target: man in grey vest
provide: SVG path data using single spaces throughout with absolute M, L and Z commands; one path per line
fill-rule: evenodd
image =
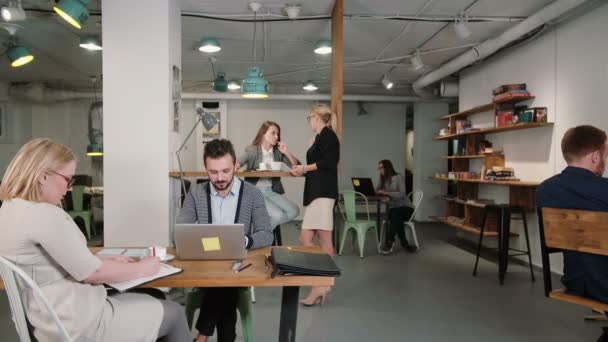
M 270 220 L 262 193 L 253 185 L 234 176 L 239 167 L 232 143 L 225 139 L 215 139 L 206 144 L 204 150 L 204 162 L 210 181 L 193 186 L 187 195 L 177 218 L 177 223 L 202 223 L 225 224 L 239 223 L 244 225 L 245 241 L 243 241 L 247 249 L 258 248 L 272 245 L 273 237 Z M 205 342 L 217 327 L 217 342 L 233 342 L 236 338 L 236 310 L 238 298 L 238 288 L 207 288 L 196 325 L 199 335 L 196 342 Z

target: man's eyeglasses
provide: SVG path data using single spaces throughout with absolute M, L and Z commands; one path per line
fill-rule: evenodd
M 67 188 L 69 188 L 73 186 L 75 180 L 74 177 L 68 177 L 55 171 L 51 170 L 50 171 L 50 172 L 55 174 L 61 177 L 65 180 L 67 184 Z

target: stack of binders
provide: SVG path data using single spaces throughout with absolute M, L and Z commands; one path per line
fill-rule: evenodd
M 337 277 L 341 275 L 340 270 L 333 260 L 328 254 L 322 253 L 314 253 L 300 252 L 285 248 L 276 248 L 272 248 L 270 260 L 274 269 L 271 275 L 272 279 L 277 275 L 305 275 L 320 276 Z

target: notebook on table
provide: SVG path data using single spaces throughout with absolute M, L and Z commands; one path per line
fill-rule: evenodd
M 119 292 L 123 292 L 130 289 L 157 279 L 166 277 L 175 274 L 182 272 L 183 270 L 179 268 L 174 267 L 161 262 L 159 271 L 155 274 L 151 276 L 139 278 L 127 281 L 112 283 L 105 283 L 109 286 L 119 291 Z

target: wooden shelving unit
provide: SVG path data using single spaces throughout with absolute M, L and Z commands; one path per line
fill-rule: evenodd
M 477 131 L 472 131 L 460 133 L 456 133 L 442 136 L 436 136 L 432 138 L 435 140 L 447 140 L 459 137 L 470 135 L 476 135 L 494 133 L 502 132 L 519 130 L 549 126 L 553 126 L 553 123 L 520 123 L 508 126 L 489 128 L 481 129 Z
M 452 179 L 445 177 L 431 177 L 432 179 L 450 181 L 471 183 L 486 184 L 496 185 L 511 186 L 531 187 L 535 187 L 540 184 L 539 182 L 523 181 L 517 180 L 517 179 L 501 181 L 492 181 L 477 179 Z
M 530 211 L 535 210 L 535 192 L 539 182 L 524 181 L 517 179 L 505 181 L 492 181 L 480 179 L 473 179 L 438 177 L 431 177 L 431 179 L 448 182 L 451 187 L 451 197 L 443 197 L 446 207 L 444 216 L 430 217 L 433 219 L 464 231 L 476 234 L 480 234 L 485 205 L 478 202 L 467 202 L 468 199 L 478 199 L 479 186 L 491 185 L 509 187 L 509 204 L 521 206 Z M 478 154 L 478 144 L 485 139 L 485 134 L 496 133 L 544 127 L 551 127 L 554 123 L 546 122 L 521 123 L 507 126 L 484 128 L 479 130 L 456 133 L 456 121 L 470 116 L 489 112 L 493 114 L 498 105 L 511 104 L 534 99 L 534 96 L 520 96 L 478 106 L 459 112 L 443 116 L 439 119 L 449 121 L 450 131 L 448 135 L 432 137 L 436 140 L 451 140 L 458 139 L 464 146 L 463 155 L 450 155 L 441 157 L 447 160 L 450 172 L 469 172 L 469 164 L 471 160 L 478 159 L 483 163 L 484 169 L 488 170 L 495 166 L 505 166 L 505 154 Z M 498 218 L 490 212 L 487 218 L 484 236 L 497 236 Z M 448 218 L 461 218 L 462 223 Z
M 456 155 L 454 156 L 443 156 L 442 159 L 479 159 L 487 157 L 491 155 L 465 155 L 459 156 L 461 155 Z

